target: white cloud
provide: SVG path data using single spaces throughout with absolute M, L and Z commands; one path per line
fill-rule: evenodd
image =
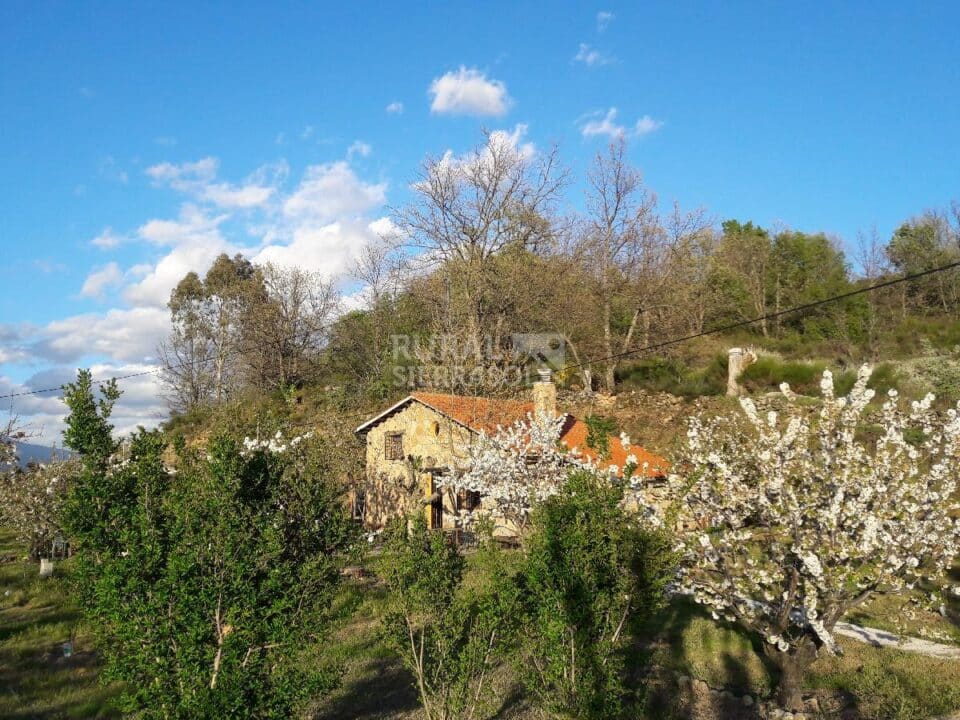
M 504 83 L 500 81 L 489 79 L 478 70 L 462 66 L 456 71 L 451 71 L 433 80 L 428 93 L 433 96 L 431 104 L 431 111 L 440 114 L 451 114 L 485 116 L 500 116 L 505 114 L 512 103 Z
M 169 315 L 167 310 L 158 308 L 139 307 L 127 309 L 112 309 L 102 314 L 81 314 L 48 323 L 38 333 L 38 339 L 30 346 L 35 356 L 60 362 L 72 362 L 85 357 L 100 356 L 128 362 L 141 362 L 153 359 L 157 344 L 169 332 Z
M 386 112 L 389 114 L 402 114 L 404 110 L 404 106 L 402 102 L 398 101 L 393 101 L 386 106 Z
M 597 31 L 603 33 L 615 17 L 615 16 L 612 12 L 603 10 L 598 12 L 596 17 Z
M 188 194 L 200 201 L 207 202 L 221 208 L 230 209 L 246 209 L 264 206 L 276 192 L 276 187 L 264 182 L 257 174 L 247 179 L 243 185 L 233 185 L 229 183 L 215 181 L 219 168 L 219 161 L 212 157 L 206 157 L 194 162 L 186 162 L 179 164 L 164 162 L 146 169 L 146 173 L 159 185 L 167 185 L 175 190 Z
M 295 230 L 291 241 L 287 244 L 271 244 L 254 256 L 253 261 L 260 264 L 271 263 L 276 265 L 302 267 L 318 272 L 328 277 L 335 277 L 343 273 L 358 257 L 362 248 L 377 238 L 371 224 L 361 220 L 342 220 L 322 226 L 304 225 Z
M 634 128 L 634 136 L 641 136 L 649 134 L 659 129 L 663 126 L 663 122 L 654 119 L 648 115 L 645 115 L 636 121 Z
M 605 65 L 613 62 L 613 58 L 607 55 L 585 43 L 580 43 L 579 50 L 572 60 L 575 62 L 581 62 L 589 67 L 595 67 Z
M 314 134 L 315 130 L 312 125 L 306 125 L 300 135 L 301 139 L 306 140 L 310 139 Z
M 348 160 L 353 158 L 356 154 L 362 157 L 368 157 L 372 151 L 372 146 L 364 141 L 356 140 L 348 147 L 347 156 Z
M 123 278 L 123 274 L 116 262 L 111 262 L 106 265 L 90 273 L 87 277 L 80 292 L 81 296 L 86 297 L 102 299 L 106 290 L 110 288 L 115 287 L 121 283 Z
M 218 227 L 229 217 L 224 214 L 212 217 L 200 208 L 191 204 L 186 204 L 181 208 L 179 219 L 175 220 L 151 219 L 137 230 L 138 237 L 156 245 L 213 244 L 224 242 Z
M 326 224 L 339 218 L 356 216 L 385 203 L 387 183 L 367 183 L 359 179 L 346 161 L 309 166 L 300 184 L 284 203 L 283 212 L 286 217 L 297 220 L 309 220 L 315 223 Z
M 0 324 L 0 364 L 26 362 L 31 359 L 31 355 L 26 346 L 26 336 L 29 332 L 30 327 L 15 327 L 11 325 Z
M 592 119 L 585 121 L 581 127 L 581 134 L 586 138 L 601 136 L 606 136 L 611 139 L 634 137 L 641 137 L 656 131 L 663 126 L 663 122 L 655 120 L 649 115 L 645 115 L 636 121 L 634 125 L 629 127 L 616 122 L 618 112 L 615 107 L 611 107 L 601 118 L 599 112 L 591 114 Z
M 158 145 L 166 147 L 172 147 L 177 145 L 177 139 L 173 137 L 169 136 L 162 136 L 154 138 L 154 142 Z
M 124 237 L 115 233 L 110 227 L 106 227 L 100 234 L 91 241 L 92 245 L 101 249 L 112 249 L 118 247 L 125 239 Z

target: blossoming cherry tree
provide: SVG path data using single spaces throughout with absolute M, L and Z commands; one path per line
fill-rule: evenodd
M 870 426 L 877 421 L 866 414 L 875 392 L 868 388 L 870 369 L 863 366 L 848 397 L 836 397 L 830 371 L 823 373 L 820 404 L 799 398 L 785 384 L 786 410 L 761 416 L 751 399 L 740 399 L 743 415 L 691 420 L 683 453 L 669 482 L 678 500 L 679 523 L 685 555 L 678 586 L 720 616 L 762 636 L 766 653 L 780 670 L 779 701 L 788 709 L 799 709 L 804 674 L 819 652 L 839 652 L 832 630 L 843 615 L 878 591 L 938 585 L 957 552 L 960 528 L 954 496 L 960 464 L 960 418 L 957 407 L 937 414 L 931 395 L 904 408 L 893 390 L 878 410 L 879 432 Z

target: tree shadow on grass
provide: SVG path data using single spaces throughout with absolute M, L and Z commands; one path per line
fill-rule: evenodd
M 419 707 L 419 698 L 414 686 L 414 677 L 393 658 L 375 658 L 368 661 L 354 673 L 356 677 L 346 682 L 329 700 L 325 701 L 315 716 L 315 720 L 369 720 L 395 717 L 403 713 L 409 713 Z
M 27 718 L 48 719 L 70 717 L 112 718 L 120 716 L 111 708 L 110 701 L 117 689 L 100 685 L 97 680 L 99 661 L 95 653 L 88 651 L 75 652 L 70 658 L 63 655 L 62 643 L 54 643 L 39 647 L 28 653 L 0 648 L 0 716 L 7 718 Z
M 709 717 L 752 718 L 756 716 L 756 707 L 744 705 L 740 698 L 749 694 L 753 701 L 767 694 L 767 678 L 776 679 L 776 672 L 763 653 L 758 640 L 730 624 L 711 620 L 703 608 L 686 599 L 675 598 L 665 606 L 636 625 L 628 653 L 628 686 L 637 698 L 637 707 L 630 717 Z M 696 689 L 689 683 L 678 683 L 678 676 L 685 676 L 704 681 L 713 688 L 729 690 L 733 696 L 710 692 L 700 685 Z

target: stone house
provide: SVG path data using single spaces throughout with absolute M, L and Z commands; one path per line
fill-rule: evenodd
M 476 493 L 462 493 L 457 497 L 438 491 L 436 479 L 464 468 L 468 455 L 468 447 L 481 431 L 494 435 L 498 426 L 506 427 L 533 414 L 556 415 L 556 387 L 548 376 L 533 384 L 531 401 L 493 399 L 426 392 L 415 392 L 360 425 L 355 432 L 366 441 L 366 482 L 355 498 L 355 516 L 370 528 L 382 528 L 389 519 L 423 509 L 429 528 L 453 530 L 459 510 L 482 510 L 482 501 Z M 567 413 L 560 439 L 568 448 L 604 467 L 615 465 L 622 470 L 629 455 L 634 454 L 650 478 L 661 477 L 667 465 L 666 461 L 635 445 L 623 447 L 619 438 L 609 438 L 608 456 L 602 460 L 587 444 L 587 423 Z

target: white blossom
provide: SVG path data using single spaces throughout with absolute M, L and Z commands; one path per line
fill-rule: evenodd
M 931 395 L 901 411 L 897 392 L 890 392 L 873 418 L 865 415 L 875 393 L 867 387 L 871 370 L 863 367 L 849 396 L 836 398 L 829 370 L 821 378 L 822 402 L 812 408 L 784 386 L 785 409 L 762 418 L 750 398 L 741 399 L 742 415 L 692 419 L 683 453 L 669 482 L 676 498 L 684 559 L 676 586 L 715 613 L 732 616 L 782 652 L 809 640 L 831 653 L 838 649 L 831 630 L 846 612 L 879 588 L 894 590 L 941 582 L 959 548 L 960 522 L 953 520 L 960 507 L 953 500 L 960 469 L 960 415 L 955 408 L 937 416 Z M 870 424 L 882 428 L 873 443 L 861 439 L 861 429 Z
M 491 436 L 481 431 L 468 449 L 468 456 L 459 471 L 437 480 L 438 485 L 454 492 L 464 491 L 479 492 L 484 512 L 497 521 L 503 521 L 512 532 L 523 528 L 533 506 L 558 493 L 570 471 L 583 468 L 616 480 L 621 468 L 613 464 L 602 468 L 585 457 L 575 448 L 567 448 L 561 441 L 561 435 L 567 416 L 530 415 L 505 428 L 501 427 Z M 626 488 L 634 498 L 640 498 L 640 491 L 636 483 L 629 483 Z M 480 516 L 475 513 L 462 515 L 461 524 L 467 525 Z M 630 455 L 625 470 L 636 470 L 636 456 Z M 622 433 L 619 441 L 629 448 L 629 437 Z

